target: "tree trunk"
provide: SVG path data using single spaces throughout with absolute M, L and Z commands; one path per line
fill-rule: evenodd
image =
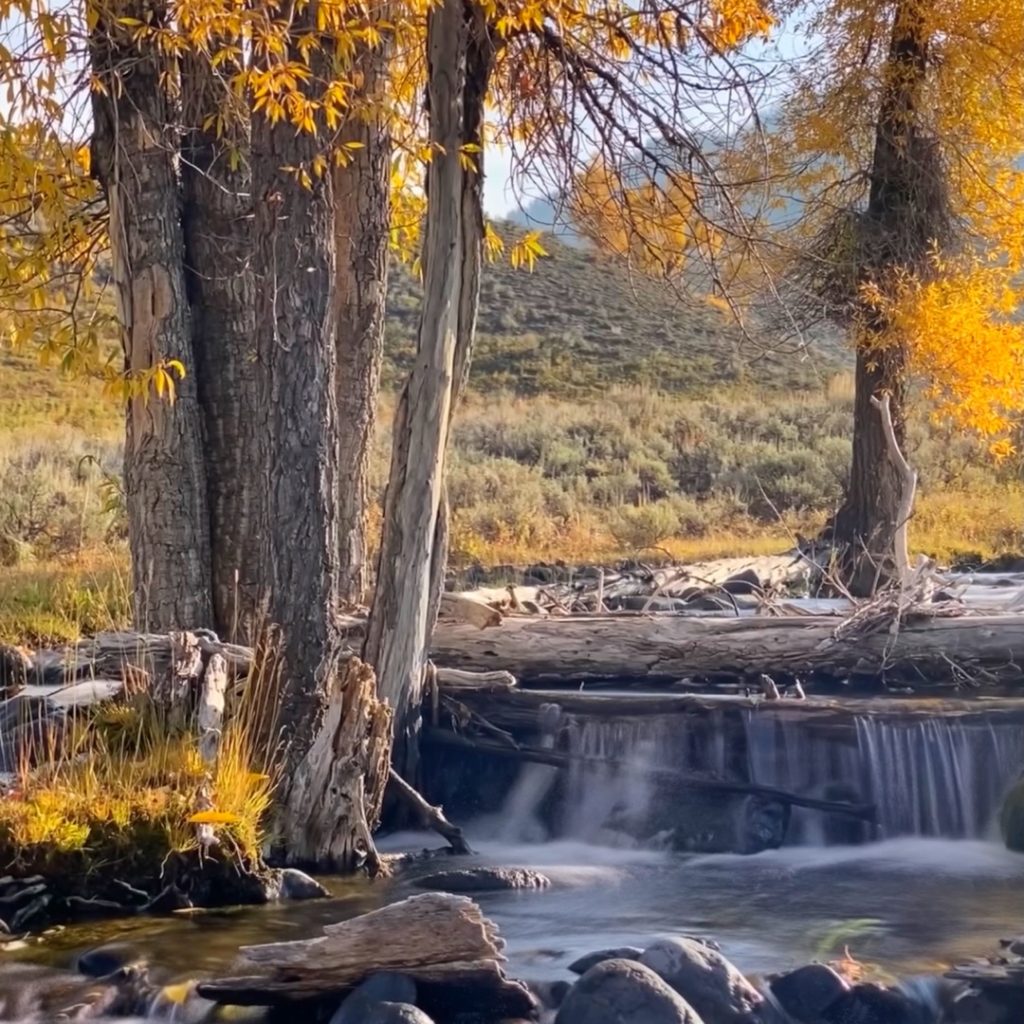
M 258 508 L 263 489 L 257 484 L 253 445 L 259 418 L 256 405 L 254 288 L 250 264 L 252 207 L 246 159 L 233 160 L 231 153 L 248 146 L 241 120 L 224 107 L 232 101 L 227 79 L 232 67 L 212 68 L 208 60 L 194 55 L 183 58 L 181 88 L 187 133 L 184 138 L 182 168 L 186 273 L 191 308 L 197 380 L 204 427 L 211 552 L 214 617 L 218 634 L 231 640 L 252 639 L 255 626 L 259 560 L 258 539 L 262 534 Z M 203 125 L 207 118 L 219 112 L 225 116 L 230 131 L 224 138 Z
M 483 135 L 485 104 L 494 55 L 485 13 L 480 7 L 470 4 L 467 8 L 468 29 L 465 84 L 463 89 L 462 146 L 468 147 L 475 169 L 463 171 L 461 216 L 462 220 L 462 261 L 451 414 L 453 415 L 468 383 L 478 314 L 485 230 L 482 198 L 484 179 L 484 140 Z M 442 481 L 441 499 L 436 526 L 431 568 L 431 606 L 428 617 L 431 630 L 436 620 L 439 600 L 443 591 L 450 544 L 450 510 L 446 482 Z
M 282 692 L 278 717 L 287 749 L 276 823 L 285 861 L 350 871 L 374 859 L 364 789 L 378 792 L 377 780 L 362 778 L 371 744 L 355 744 L 342 751 L 335 740 L 347 732 L 347 714 L 375 717 L 363 700 L 349 700 L 348 688 L 361 676 L 346 674 L 342 640 L 336 617 L 338 544 L 337 517 L 338 444 L 334 304 L 332 294 L 335 272 L 333 187 L 330 174 L 312 176 L 310 187 L 303 187 L 292 168 L 310 168 L 322 145 L 317 136 L 257 115 L 252 126 L 252 172 L 254 207 L 254 265 L 259 400 L 266 424 L 259 437 L 258 457 L 267 502 L 263 586 L 271 634 L 263 647 L 274 663 L 262 671 L 280 673 Z M 296 15 L 296 36 L 317 26 L 317 6 L 313 3 Z M 312 81 L 327 79 L 326 56 L 313 52 Z M 343 783 L 353 805 L 336 809 L 333 797 Z M 335 812 L 329 837 L 321 829 L 323 813 Z M 330 864 L 317 864 L 325 849 L 330 851 Z
M 360 148 L 349 151 L 350 162 L 334 170 L 336 240 L 338 253 L 335 281 L 338 308 L 336 330 L 338 427 L 340 448 L 338 485 L 339 563 L 339 598 L 350 604 L 361 604 L 367 590 L 367 515 L 369 499 L 368 474 L 383 351 L 390 223 L 390 182 L 392 143 L 389 129 L 382 115 L 375 113 L 368 119 L 354 115 L 342 129 L 341 143 L 358 143 Z M 388 43 L 378 48 L 361 52 L 354 65 L 362 74 L 364 96 L 372 103 L 380 102 L 390 54 Z
M 167 18 L 166 4 L 126 0 L 112 12 L 100 11 L 90 37 L 91 69 L 101 87 L 92 89 L 93 128 L 91 165 L 107 196 L 113 269 L 126 372 L 137 381 L 159 365 L 175 359 L 185 367 L 185 379 L 176 380 L 176 400 L 158 397 L 152 384 L 127 402 L 124 474 L 133 575 L 135 619 L 140 626 L 157 629 L 190 628 L 212 624 L 209 540 L 201 420 L 184 271 L 183 244 L 175 155 L 174 116 L 164 84 L 169 62 L 151 40 L 135 41 L 120 19 L 137 19 L 157 27 Z
M 416 361 L 397 409 L 380 560 L 364 658 L 376 667 L 381 697 L 391 705 L 395 715 L 393 760 L 400 774 L 412 782 L 417 776 L 416 736 L 432 598 L 432 555 L 442 488 L 454 376 L 461 294 L 463 173 L 461 159 L 463 90 L 465 81 L 467 27 L 462 0 L 446 0 L 429 12 L 427 44 L 431 141 L 436 147 L 427 182 L 428 211 L 423 253 L 425 284 Z
M 894 428 L 902 450 L 905 444 L 905 353 L 901 346 L 895 346 L 872 354 L 859 349 L 856 360 L 853 449 L 850 479 L 846 499 L 836 518 L 835 538 L 847 546 L 848 554 L 845 560 L 844 583 L 854 597 L 868 597 L 882 585 L 895 577 L 894 541 L 899 522 L 902 481 L 897 469 L 888 456 L 888 447 L 881 419 L 871 400 L 875 396 L 890 395 Z
M 902 268 L 921 273 L 942 225 L 942 216 L 931 208 L 935 192 L 928 185 L 942 175 L 936 144 L 922 134 L 919 122 L 920 93 L 927 73 L 927 41 L 916 1 L 907 0 L 896 7 L 871 165 L 869 202 L 862 225 L 862 252 L 868 255 L 861 272 L 862 281 L 884 283 Z M 888 336 L 884 313 L 862 308 L 857 358 L 852 465 L 847 497 L 836 518 L 834 537 L 846 546 L 845 584 L 854 596 L 867 597 L 898 574 L 893 544 L 898 526 L 902 483 L 898 469 L 889 458 L 884 426 L 871 399 L 889 395 L 894 430 L 900 449 L 905 450 L 905 377 L 907 354 L 904 342 Z

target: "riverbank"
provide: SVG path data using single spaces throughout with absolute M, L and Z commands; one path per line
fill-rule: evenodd
M 510 845 L 470 831 L 478 856 L 446 865 L 516 865 L 547 875 L 548 888 L 473 894 L 504 940 L 507 976 L 524 980 L 548 1007 L 540 1019 L 553 1019 L 553 1003 L 579 977 L 568 968 L 583 956 L 602 948 L 646 949 L 663 939 L 688 935 L 711 940 L 760 993 L 766 991 L 768 978 L 814 962 L 835 963 L 852 984 L 862 980 L 913 994 L 918 1014 L 912 1018 L 877 1018 L 879 1024 L 970 1022 L 993 1018 L 941 1015 L 932 997 L 944 990 L 943 1008 L 959 990 L 941 979 L 955 964 L 999 953 L 998 939 L 1019 932 L 1019 888 L 1024 880 L 1024 860 L 981 842 L 909 839 L 857 848 L 793 848 L 753 858 L 687 857 L 570 843 Z M 16 978 L 9 965 L 30 962 L 58 971 L 72 971 L 82 953 L 118 942 L 122 959 L 146 964 L 149 989 L 134 1009 L 153 1020 L 245 1019 L 236 1012 L 218 1017 L 197 998 L 196 982 L 231 972 L 240 946 L 316 937 L 328 925 L 417 894 L 414 874 L 400 874 L 390 881 L 378 883 L 329 882 L 334 898 L 295 906 L 273 906 L 68 929 L 6 954 L 7 972 L 0 967 L 0 995 L 9 998 L 11 986 L 53 989 L 53 984 Z M 426 836 L 394 836 L 389 849 L 417 849 Z M 280 1022 L 314 1021 L 315 1016 L 279 1014 Z M 771 1024 L 790 1019 L 767 1014 L 753 1019 Z M 720 1018 L 709 1014 L 703 1024 L 716 1024 Z

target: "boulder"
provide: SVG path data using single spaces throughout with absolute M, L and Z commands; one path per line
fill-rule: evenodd
M 584 955 L 569 965 L 568 970 L 578 975 L 582 975 L 598 964 L 613 959 L 639 961 L 643 953 L 642 948 L 631 946 L 625 946 L 595 951 Z
M 344 999 L 329 1024 L 365 1024 L 368 1014 L 378 1005 L 402 1006 L 416 1003 L 417 988 L 414 980 L 408 976 L 397 972 L 380 972 L 367 978 Z M 399 1017 L 395 1018 L 396 1024 L 403 1019 Z
M 79 973 L 89 978 L 107 978 L 129 967 L 139 966 L 144 960 L 131 945 L 124 943 L 109 943 L 81 953 L 76 962 L 76 967 Z
M 700 1017 L 686 1001 L 651 970 L 632 960 L 614 959 L 597 964 L 583 975 L 566 997 L 555 1019 L 555 1024 L 702 1024 Z
M 764 1002 L 763 997 L 721 953 L 694 939 L 679 937 L 660 940 L 647 947 L 639 961 L 670 985 L 704 1019 L 715 1024 L 747 1024 L 754 1021 L 758 1010 Z
M 359 1019 L 359 1024 L 433 1024 L 432 1018 L 418 1008 L 410 1004 L 385 1002 L 372 1004 Z
M 747 595 L 759 593 L 762 588 L 761 578 L 754 569 L 746 569 L 726 579 L 721 585 L 721 590 L 732 595 Z
M 771 992 L 783 1010 L 799 1024 L 818 1024 L 825 1009 L 850 989 L 849 983 L 828 965 L 815 963 L 804 966 L 771 979 L 769 985 Z
M 280 878 L 280 898 L 285 900 L 302 901 L 330 897 L 330 892 L 322 884 L 303 872 L 292 868 L 286 868 L 281 871 Z
M 550 880 L 544 875 L 530 869 L 497 867 L 478 867 L 431 873 L 415 879 L 414 883 L 417 887 L 457 894 L 522 889 L 543 889 L 550 886 Z
M 922 1005 L 913 1001 L 903 992 L 873 984 L 864 983 L 855 986 L 843 994 L 822 1012 L 821 1019 L 825 1024 L 926 1024 L 929 1016 Z

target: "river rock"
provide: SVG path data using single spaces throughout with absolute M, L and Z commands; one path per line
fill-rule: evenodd
M 547 982 L 528 982 L 528 988 L 542 1007 L 554 1011 L 560 1007 L 572 986 L 569 982 L 562 980 Z
M 32 667 L 31 657 L 25 649 L 16 646 L 0 644 L 0 698 L 6 699 L 12 697 L 23 689 L 27 683 Z
M 702 1024 L 700 1017 L 684 999 L 650 969 L 633 960 L 613 959 L 598 964 L 585 973 L 568 994 L 555 1019 L 555 1024 Z
M 437 872 L 420 877 L 413 882 L 417 887 L 458 894 L 479 892 L 524 889 L 543 889 L 550 886 L 550 879 L 536 871 L 520 868 L 490 867 L 477 867 Z
M 358 1019 L 358 1024 L 434 1024 L 433 1019 L 414 1005 L 403 1003 L 381 1002 L 371 1005 Z
M 704 1019 L 715 1024 L 747 1024 L 754 1021 L 758 1010 L 764 1002 L 763 998 L 731 962 L 719 952 L 692 938 L 679 937 L 660 940 L 647 947 L 639 961 L 668 983 Z
M 578 975 L 583 975 L 591 968 L 602 962 L 613 959 L 639 961 L 643 953 L 641 948 L 633 946 L 624 946 L 595 951 L 584 955 L 569 965 L 568 970 Z
M 772 994 L 785 1012 L 800 1024 L 817 1024 L 824 1010 L 850 989 L 849 983 L 828 965 L 815 963 L 804 966 L 773 978 L 769 984 Z
M 285 900 L 302 901 L 330 897 L 330 892 L 322 884 L 303 872 L 292 868 L 286 868 L 281 871 L 280 880 L 280 898 Z
M 415 1003 L 417 998 L 417 988 L 414 980 L 409 976 L 396 972 L 379 972 L 367 978 L 346 997 L 331 1019 L 330 1024 L 364 1024 L 365 1015 L 375 1006 L 381 1004 L 402 1005 Z
M 757 572 L 752 569 L 748 569 L 731 576 L 721 584 L 721 590 L 732 595 L 748 595 L 759 593 L 762 588 L 762 582 Z
M 873 984 L 864 983 L 855 986 L 842 995 L 822 1012 L 821 1019 L 826 1024 L 924 1024 L 928 1020 L 924 1007 L 910 999 L 905 993 Z
M 84 952 L 77 958 L 76 967 L 79 973 L 91 978 L 105 978 L 115 974 L 129 967 L 137 967 L 143 962 L 143 958 L 131 945 L 124 943 L 109 943 Z

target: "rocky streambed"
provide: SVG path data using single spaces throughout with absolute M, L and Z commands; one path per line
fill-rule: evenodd
M 1010 939 L 1020 924 L 1024 859 L 984 842 L 918 840 L 828 850 L 795 848 L 752 857 L 691 857 L 559 844 L 510 847 L 474 837 L 478 857 L 420 861 L 385 884 L 330 883 L 333 899 L 69 928 L 7 950 L 0 968 L 0 1020 L 29 1021 L 132 1019 L 212 1022 L 222 1020 L 351 1024 L 500 1024 L 525 1021 L 569 1024 L 1010 1024 L 1024 1019 L 1024 941 Z

